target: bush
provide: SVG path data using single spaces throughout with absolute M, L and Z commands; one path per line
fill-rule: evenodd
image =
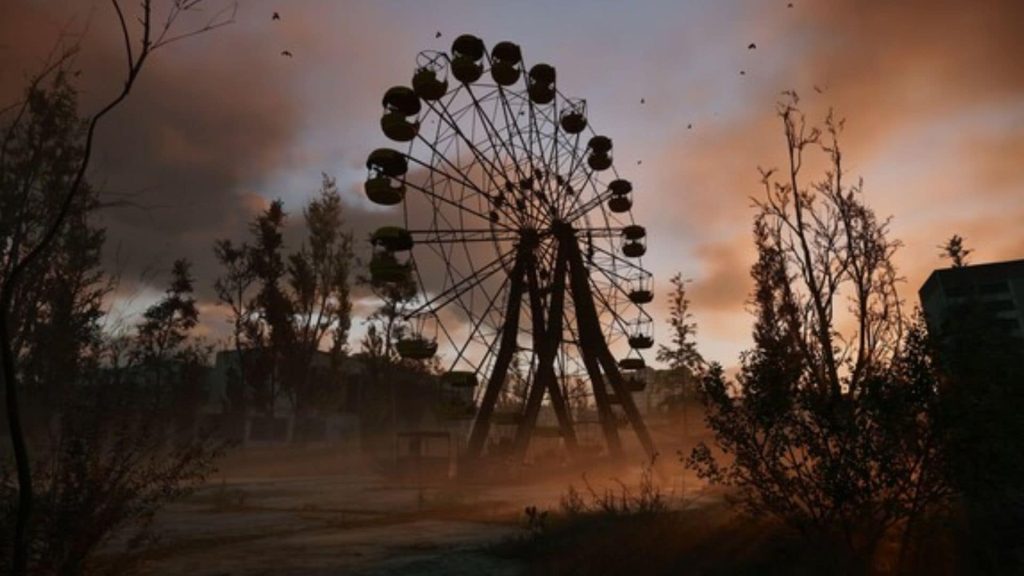
M 213 461 L 222 453 L 225 446 L 205 435 L 183 440 L 167 440 L 175 437 L 172 414 L 146 406 L 138 390 L 128 390 L 122 385 L 82 390 L 77 400 L 62 412 L 59 431 L 46 450 L 37 457 L 34 473 L 36 497 L 30 530 L 31 547 L 30 568 L 31 574 L 122 574 L 131 569 L 154 536 L 150 528 L 155 513 L 168 503 L 191 493 L 213 470 Z M 1 562 L 9 562 L 17 489 L 6 462 L 0 469 L 0 541 L 3 545 Z

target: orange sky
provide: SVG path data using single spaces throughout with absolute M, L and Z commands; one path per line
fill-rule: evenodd
M 1024 257 L 1024 4 L 1018 0 L 973 2 L 946 0 L 816 0 L 727 2 L 694 0 L 689 2 L 242 2 L 234 25 L 159 52 L 128 104 L 103 129 L 93 180 L 112 198 L 129 193 L 136 207 L 106 211 L 111 264 L 126 280 L 122 287 L 145 301 L 162 281 L 161 274 L 178 255 L 193 257 L 205 299 L 216 272 L 210 248 L 215 237 L 242 237 L 246 220 L 268 199 L 282 197 L 294 215 L 319 186 L 321 171 L 338 176 L 353 223 L 361 237 L 389 217 L 369 210 L 361 192 L 366 152 L 387 142 L 378 130 L 380 95 L 391 85 L 408 83 L 419 49 L 447 49 L 456 34 L 473 32 L 490 45 L 505 39 L 520 43 L 528 59 L 554 64 L 563 93 L 587 98 L 592 125 L 614 138 L 619 172 L 635 183 L 635 218 L 649 228 L 649 267 L 656 273 L 663 297 L 669 276 L 678 270 L 693 280 L 691 297 L 705 355 L 731 366 L 748 343 L 750 318 L 744 307 L 752 258 L 750 196 L 759 194 L 758 166 L 777 166 L 785 149 L 774 106 L 781 90 L 797 90 L 811 119 L 819 119 L 830 105 L 848 120 L 844 142 L 850 175 L 864 177 L 866 198 L 879 214 L 893 216 L 892 232 L 906 244 L 897 259 L 906 278 L 904 298 L 916 304 L 916 289 L 939 260 L 936 246 L 953 233 L 965 235 L 977 262 Z M 91 106 L 114 88 L 122 69 L 107 2 L 8 0 L 0 8 L 0 98 L 7 102 L 62 31 L 84 32 L 83 72 L 84 106 Z M 224 322 L 209 301 L 203 319 L 217 333 Z M 663 325 L 664 298 L 652 311 Z

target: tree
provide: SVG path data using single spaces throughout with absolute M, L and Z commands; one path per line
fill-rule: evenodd
M 142 374 L 152 398 L 158 405 L 167 403 L 175 417 L 180 431 L 187 436 L 193 433 L 194 416 L 204 397 L 205 385 L 203 380 L 206 361 L 210 351 L 203 343 L 192 338 L 191 333 L 198 323 L 199 314 L 193 294 L 195 281 L 191 274 L 191 263 L 185 259 L 178 259 L 173 263 L 170 283 L 163 298 L 145 311 L 130 351 L 132 366 Z
M 231 415 L 233 428 L 240 434 L 242 430 L 247 416 L 249 389 L 255 386 L 257 379 L 251 374 L 246 356 L 246 350 L 251 344 L 246 337 L 253 332 L 251 327 L 256 320 L 256 313 L 250 293 L 255 281 L 249 254 L 250 248 L 246 243 L 236 247 L 231 240 L 223 239 L 216 242 L 214 248 L 215 256 L 224 270 L 223 274 L 215 280 L 214 288 L 219 302 L 229 308 L 229 320 L 232 326 L 232 342 L 236 357 L 236 366 L 229 372 L 227 389 L 225 412 Z
M 287 397 L 298 416 L 305 414 L 312 406 L 341 403 L 340 364 L 346 354 L 351 308 L 349 280 L 352 258 L 351 235 L 345 228 L 342 202 L 334 179 L 324 174 L 318 196 L 309 202 L 303 211 L 307 237 L 297 250 L 289 253 L 283 237 L 287 215 L 280 199 L 272 203 L 250 223 L 250 240 L 237 246 L 230 240 L 219 240 L 213 249 L 224 271 L 214 284 L 218 299 L 229 308 L 238 367 L 238 386 L 232 386 L 228 396 L 237 413 L 243 414 L 250 403 L 271 416 L 278 397 Z M 329 339 L 329 368 L 316 374 L 316 359 Z
M 349 277 L 352 257 L 351 234 L 345 231 L 341 199 L 334 179 L 323 173 L 319 196 L 310 202 L 304 210 L 304 217 L 309 237 L 299 250 L 289 256 L 288 273 L 292 293 L 295 323 L 295 347 L 291 354 L 291 380 L 288 387 L 297 413 L 302 414 L 311 405 L 331 398 L 339 391 L 323 386 L 316 386 L 311 377 L 315 355 L 321 350 L 324 341 L 329 335 L 331 340 L 330 355 L 332 370 L 336 373 L 346 352 L 351 308 L 349 289 Z M 335 376 L 327 381 L 338 381 Z
M 359 282 L 369 287 L 382 303 L 366 320 L 367 331 L 361 343 L 362 352 L 366 361 L 367 375 L 361 384 L 360 401 L 363 414 L 372 412 L 382 417 L 363 420 L 364 432 L 372 432 L 370 426 L 375 422 L 389 422 L 393 427 L 398 423 L 399 380 L 407 381 L 410 372 L 418 374 L 428 371 L 429 367 L 418 361 L 403 361 L 396 349 L 396 344 L 409 330 L 402 311 L 417 296 L 417 285 L 411 273 L 399 274 L 386 280 L 372 274 L 359 277 Z M 373 253 L 370 268 L 381 263 L 391 267 L 400 267 L 399 261 L 393 252 L 380 248 Z
M 157 369 L 180 354 L 189 337 L 189 333 L 198 324 L 199 314 L 193 294 L 194 280 L 191 274 L 191 263 L 185 259 L 178 259 L 173 264 L 171 272 L 171 281 L 163 299 L 145 310 L 142 323 L 138 328 L 137 342 L 134 354 L 138 363 Z M 157 373 L 158 384 L 161 379 Z
M 286 356 L 295 343 L 295 333 L 293 321 L 294 303 L 284 289 L 283 283 L 287 274 L 283 249 L 283 232 L 286 217 L 282 201 L 276 200 L 262 213 L 256 217 L 250 228 L 253 239 L 249 254 L 257 288 L 254 308 L 259 322 L 249 324 L 249 339 L 255 345 L 254 355 L 259 368 L 256 372 L 261 383 L 266 382 L 266 397 L 263 402 L 268 415 L 273 416 L 277 399 L 282 393 L 282 382 Z
M 670 279 L 673 289 L 670 298 L 670 306 L 668 323 L 671 329 L 671 346 L 659 345 L 656 357 L 658 361 L 666 363 L 671 373 L 672 390 L 669 396 L 662 401 L 669 410 L 681 409 L 683 416 L 683 428 L 687 430 L 686 399 L 692 390 L 698 376 L 705 366 L 705 361 L 697 349 L 695 341 L 697 326 L 692 320 L 692 315 L 689 311 L 690 302 L 686 293 L 686 283 L 678 273 Z
M 846 185 L 838 139 L 844 124 L 829 113 L 822 129 L 807 127 L 794 93 L 777 108 L 787 142 L 788 170 L 777 180 L 774 170 L 762 170 L 764 194 L 755 200 L 754 238 L 759 258 L 750 271 L 756 286 L 751 300 L 756 314 L 753 349 L 744 354 L 735 386 L 727 381 L 720 366 L 711 365 L 701 384 L 715 445 L 732 459 L 716 457 L 707 445 L 698 446 L 688 461 L 702 477 L 734 488 L 736 497 L 750 512 L 778 517 L 810 537 L 838 543 L 850 561 L 840 561 L 838 568 L 852 572 L 865 567 L 882 536 L 949 495 L 942 469 L 942 452 L 934 420 L 938 381 L 922 350 L 923 324 L 905 322 L 896 288 L 898 277 L 891 258 L 900 244 L 888 238 L 888 220 L 879 220 L 861 198 L 861 183 Z M 816 149 L 824 153 L 829 166 L 823 177 L 807 186 L 801 173 L 806 154 Z
M 195 411 L 201 401 L 207 349 L 190 335 L 196 317 L 188 262 L 181 260 L 175 263 L 171 284 L 162 300 L 149 307 L 133 331 L 123 334 L 103 334 L 89 355 L 79 358 L 78 378 L 70 384 L 57 414 L 59 425 L 46 446 L 40 446 L 34 471 L 36 509 L 29 530 L 29 566 L 34 574 L 121 573 L 138 559 L 151 539 L 149 530 L 154 514 L 170 501 L 193 492 L 211 472 L 225 445 L 193 426 Z M 8 553 L 14 499 L 10 484 L 3 481 L 0 490 L 0 550 Z M 0 463 L 0 476 L 6 480 L 6 466 Z
M 32 472 L 20 413 L 18 360 L 13 346 L 12 321 L 16 295 L 30 270 L 46 257 L 61 234 L 76 204 L 80 203 L 92 154 L 95 133 L 101 121 L 127 98 L 147 61 L 154 51 L 177 40 L 222 26 L 231 21 L 232 16 L 219 12 L 201 28 L 179 35 L 174 24 L 180 15 L 200 7 L 202 0 L 179 0 L 171 4 L 162 23 L 153 14 L 152 0 L 143 0 L 138 21 L 141 26 L 141 39 L 134 45 L 131 30 L 119 2 L 112 0 L 123 37 L 127 68 L 125 80 L 114 97 L 86 120 L 84 130 L 64 135 L 71 137 L 65 149 L 78 150 L 64 160 L 73 167 L 54 182 L 57 199 L 55 209 L 33 224 L 35 234 L 29 234 L 24 227 L 3 247 L 7 260 L 0 288 L 0 366 L 2 370 L 7 419 L 16 463 L 19 494 L 12 559 L 12 574 L 25 574 L 28 557 L 28 530 L 32 504 Z M 70 64 L 76 50 L 74 46 L 63 51 L 40 72 L 31 78 L 22 101 L 4 110 L 3 132 L 0 136 L 0 180 L 5 188 L 16 178 L 21 180 L 13 186 L 23 195 L 43 180 L 54 175 L 43 171 L 47 166 L 42 154 L 53 150 L 37 146 L 29 158 L 27 171 L 16 171 L 18 141 L 25 135 L 49 130 L 48 122 L 54 118 L 51 114 L 41 114 L 35 104 L 50 79 L 71 74 Z
M 967 266 L 968 262 L 967 258 L 974 250 L 964 247 L 964 240 L 961 236 L 954 234 L 945 244 L 939 247 L 941 251 L 940 256 L 950 260 L 954 268 L 962 268 Z
M 30 426 L 44 428 L 52 423 L 56 410 L 79 374 L 81 357 L 97 344 L 100 331 L 98 321 L 102 314 L 102 302 L 111 285 L 98 267 L 105 234 L 90 222 L 89 214 L 99 203 L 95 189 L 83 184 L 81 192 L 68 211 L 67 220 L 44 257 L 23 270 L 23 280 L 14 287 L 7 325 L 19 374 L 22 409 Z M 68 74 L 58 72 L 27 94 L 26 120 L 8 129 L 0 188 L 0 280 L 5 280 L 25 249 L 35 244 L 44 230 L 42 226 L 59 207 L 63 198 L 60 194 L 74 175 L 74 161 L 81 152 L 79 142 L 83 125 L 77 114 L 77 94 Z
M 360 283 L 369 287 L 382 303 L 367 319 L 368 324 L 375 327 L 375 338 L 380 338 L 380 346 L 374 346 L 368 341 L 363 347 L 367 351 L 374 350 L 378 352 L 370 358 L 385 364 L 400 362 L 394 346 L 408 329 L 403 320 L 403 309 L 417 294 L 417 284 L 410 273 L 397 281 L 386 281 L 376 280 L 371 277 L 360 277 Z M 398 263 L 396 257 L 390 252 L 382 251 L 375 254 L 374 258 Z

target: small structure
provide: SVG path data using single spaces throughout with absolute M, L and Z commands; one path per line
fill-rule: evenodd
M 396 471 L 399 476 L 406 479 L 427 480 L 445 479 L 453 476 L 455 460 L 451 433 L 447 431 L 430 431 L 417 430 L 396 433 L 395 456 Z

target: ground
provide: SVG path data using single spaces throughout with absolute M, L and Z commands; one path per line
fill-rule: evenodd
M 502 482 L 470 483 L 400 481 L 359 460 L 342 461 L 329 449 L 275 449 L 237 454 L 226 461 L 220 472 L 193 496 L 166 509 L 157 519 L 155 527 L 161 538 L 145 564 L 144 574 L 184 574 L 195 576 L 374 574 L 481 574 L 512 575 L 526 573 L 521 563 L 489 553 L 488 547 L 523 534 L 523 509 L 531 505 L 553 510 L 570 482 L 581 485 L 581 469 L 561 469 L 540 479 L 502 478 Z M 635 473 L 635 469 L 616 472 L 592 469 L 587 476 L 596 484 Z

